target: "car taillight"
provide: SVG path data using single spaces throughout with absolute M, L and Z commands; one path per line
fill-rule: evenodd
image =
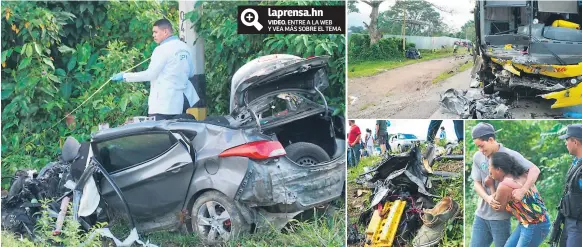
M 286 155 L 286 152 L 280 142 L 276 141 L 259 141 L 245 144 L 231 148 L 219 154 L 219 157 L 225 157 L 238 156 L 247 157 L 253 159 L 265 159 L 279 157 Z

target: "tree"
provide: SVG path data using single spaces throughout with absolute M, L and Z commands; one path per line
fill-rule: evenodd
M 352 1 L 348 1 L 348 13 L 358 13 L 359 11 L 359 10 L 356 5 L 357 1 L 351 0 Z
M 400 34 L 404 18 L 406 21 L 406 25 L 405 34 L 410 35 L 428 36 L 430 35 L 439 34 L 441 30 L 446 30 L 447 25 L 443 23 L 442 18 L 439 11 L 448 12 L 449 11 L 422 0 L 423 1 L 408 1 L 398 0 L 392 8 L 380 14 L 378 21 L 378 29 L 385 33 Z
M 360 26 L 353 26 L 349 27 L 349 30 L 353 33 L 363 33 L 364 31 L 364 27 Z
M 476 40 L 476 38 L 475 25 L 474 20 L 471 20 L 467 22 L 461 27 L 461 37 L 459 38 L 466 39 L 464 38 L 471 40 L 474 44 Z
M 370 46 L 371 46 L 375 44 L 380 40 L 381 36 L 381 35 L 378 28 L 378 23 L 379 7 L 384 0 L 374 0 L 370 1 L 361 1 L 372 7 L 372 10 L 370 14 L 370 23 L 369 25 L 365 23 L 364 24 L 367 29 L 369 33 L 370 39 Z

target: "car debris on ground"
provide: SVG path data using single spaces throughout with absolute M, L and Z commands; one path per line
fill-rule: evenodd
M 370 206 L 359 215 L 358 224 L 366 226 L 365 233 L 360 233 L 356 224 L 348 226 L 348 244 L 364 244 L 364 246 L 399 246 L 403 244 L 412 242 L 413 246 L 436 246 L 444 236 L 445 228 L 461 211 L 459 204 L 448 197 L 443 198 L 430 192 L 433 188 L 432 181 L 460 176 L 462 174 L 450 173 L 445 173 L 441 175 L 426 168 L 432 165 L 435 160 L 451 159 L 456 160 L 463 160 L 462 155 L 453 155 L 445 153 L 436 154 L 436 148 L 428 149 L 425 154 L 421 154 L 420 145 L 416 145 L 407 152 L 395 155 L 386 154 L 379 162 L 370 169 L 365 170 L 356 180 L 357 183 L 374 190 L 369 196 Z M 440 200 L 436 205 L 433 200 Z M 426 163 L 424 157 L 429 157 Z
M 483 94 L 482 91 L 468 90 L 459 90 L 450 88 L 441 95 L 440 104 L 444 110 L 459 115 L 460 118 L 465 119 L 511 119 L 512 115 L 505 99 L 500 97 L 498 92 L 490 95 Z

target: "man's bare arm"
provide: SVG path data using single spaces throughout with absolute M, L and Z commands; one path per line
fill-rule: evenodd
M 524 183 L 522 188 L 513 190 L 512 194 L 514 199 L 518 200 L 522 200 L 525 194 L 528 190 L 534 186 L 540 173 L 540 172 L 539 168 L 535 165 L 533 165 L 529 168 L 528 172 L 526 182 Z
M 528 171 L 527 179 L 522 188 L 523 189 L 526 191 L 533 187 L 533 186 L 537 180 L 538 177 L 540 173 L 540 169 L 535 165 L 532 165 Z
M 482 187 L 481 181 L 474 181 L 474 189 L 479 196 L 492 207 L 500 205 L 499 204 L 499 202 L 495 200 L 495 198 L 491 195 L 488 194 L 483 186 Z

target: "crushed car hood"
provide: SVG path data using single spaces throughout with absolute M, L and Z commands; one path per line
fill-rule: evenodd
M 319 90 L 324 90 L 329 84 L 325 68 L 328 62 L 329 56 L 315 57 L 306 59 L 291 55 L 283 54 L 274 54 L 260 57 L 251 61 L 243 66 L 234 74 L 231 85 L 230 106 L 230 112 L 245 110 L 246 106 L 253 104 L 252 101 L 268 93 L 275 91 L 299 91 L 317 94 Z

